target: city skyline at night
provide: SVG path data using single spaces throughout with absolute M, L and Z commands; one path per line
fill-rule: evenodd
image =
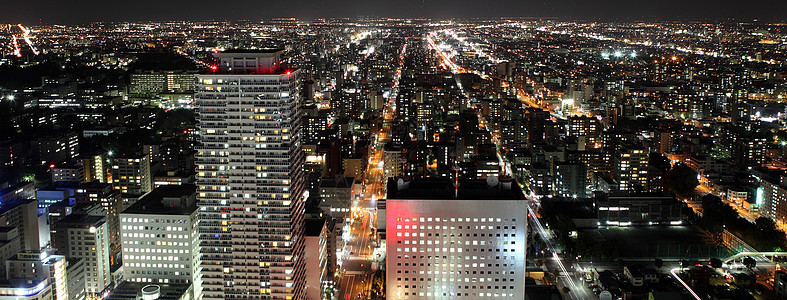
M 634 3 L 611 0 L 592 3 L 569 0 L 545 2 L 476 1 L 332 2 L 104 2 L 66 3 L 35 0 L 10 4 L 0 15 L 0 300 L 265 299 L 273 300 L 426 299 L 654 299 L 787 299 L 787 148 L 787 6 L 777 1 L 677 1 Z

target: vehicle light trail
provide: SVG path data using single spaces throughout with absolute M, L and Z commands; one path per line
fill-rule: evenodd
M 18 44 L 17 39 L 15 35 L 12 35 L 12 40 L 14 48 L 14 50 L 13 55 L 17 57 L 21 57 L 21 52 Z
M 692 296 L 697 300 L 701 300 L 701 298 L 693 291 L 689 285 L 685 282 L 677 275 L 677 271 L 682 270 L 678 268 L 673 268 L 670 272 L 676 280 L 682 284 L 687 291 L 689 291 Z
M 29 30 L 22 25 L 18 23 L 18 27 L 23 31 L 23 38 L 28 45 L 31 49 L 35 56 L 39 54 L 39 51 L 33 46 L 32 41 L 31 41 L 29 36 L 30 30 Z

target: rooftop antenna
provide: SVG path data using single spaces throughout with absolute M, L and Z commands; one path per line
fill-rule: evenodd
M 452 168 L 454 172 L 454 185 L 453 183 L 454 191 L 454 198 L 458 198 L 458 189 L 460 185 L 460 184 L 458 180 L 458 173 L 459 169 L 456 165 Z

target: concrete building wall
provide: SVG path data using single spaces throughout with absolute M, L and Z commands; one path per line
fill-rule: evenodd
M 386 272 L 387 299 L 477 299 L 495 295 L 509 299 L 524 299 L 526 232 L 526 200 L 410 200 L 388 199 L 386 204 L 387 250 Z

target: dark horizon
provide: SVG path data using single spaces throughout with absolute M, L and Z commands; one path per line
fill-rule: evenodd
M 518 17 L 553 18 L 565 20 L 619 21 L 724 20 L 758 20 L 762 22 L 783 22 L 787 18 L 784 14 L 787 9 L 787 1 L 765 0 L 741 1 L 681 1 L 673 0 L 639 3 L 617 0 L 604 0 L 593 3 L 575 0 L 561 0 L 545 2 L 496 0 L 488 1 L 436 1 L 414 0 L 375 2 L 352 0 L 330 1 L 304 0 L 295 5 L 290 2 L 257 2 L 246 0 L 235 1 L 226 5 L 216 5 L 214 1 L 170 1 L 165 3 L 142 0 L 130 3 L 87 0 L 78 5 L 63 1 L 41 0 L 8 3 L 0 14 L 3 23 L 21 23 L 30 25 L 49 24 L 85 24 L 95 22 L 201 21 L 217 20 L 226 21 L 266 19 L 285 16 L 306 20 L 325 18 L 355 18 L 360 17 L 445 19 Z

